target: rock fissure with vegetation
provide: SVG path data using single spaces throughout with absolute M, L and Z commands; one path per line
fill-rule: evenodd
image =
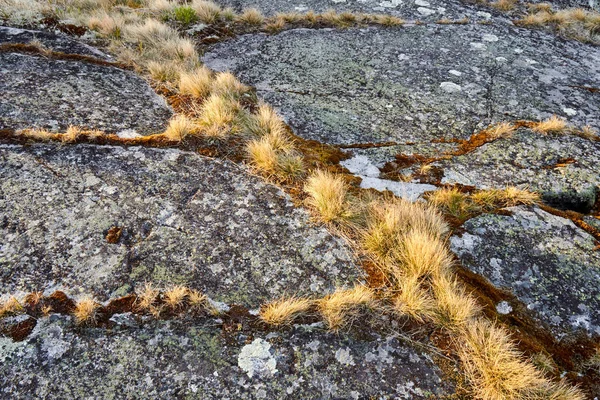
M 598 14 L 593 6 L 558 1 L 527 6 L 522 2 L 351 1 L 297 5 L 283 0 L 229 2 L 149 0 L 74 0 L 63 2 L 0 0 L 0 92 L 0 176 L 0 268 L 2 287 L 0 348 L 2 393 L 11 398 L 374 398 L 592 399 L 600 395 L 598 296 L 600 236 L 597 165 L 600 105 L 595 88 L 599 87 Z

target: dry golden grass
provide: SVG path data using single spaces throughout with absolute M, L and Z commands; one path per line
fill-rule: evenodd
M 517 0 L 497 0 L 497 1 L 490 3 L 490 6 L 499 10 L 504 11 L 508 11 L 513 10 L 517 2 Z
M 272 302 L 261 308 L 259 316 L 262 320 L 268 324 L 276 326 L 290 325 L 295 319 L 309 311 L 315 302 L 309 299 L 296 297 L 287 297 Z
M 166 305 L 172 309 L 176 309 L 181 307 L 184 303 L 188 294 L 188 288 L 178 285 L 177 285 L 164 292 L 163 297 Z
M 199 112 L 199 117 L 197 123 L 202 133 L 209 137 L 218 138 L 222 138 L 229 134 L 233 134 L 239 132 L 241 128 L 237 120 L 238 114 L 241 109 L 241 105 L 237 101 L 213 93 L 208 98 L 201 106 Z
M 547 354 L 543 352 L 540 352 L 533 355 L 530 359 L 531 362 L 537 369 L 546 374 L 553 375 L 557 372 L 557 366 L 551 357 Z
M 159 294 L 159 290 L 155 288 L 152 284 L 146 283 L 143 288 L 141 292 L 137 293 L 136 308 L 140 310 L 148 311 L 152 310 Z
M 403 278 L 398 284 L 398 293 L 394 299 L 393 304 L 393 311 L 402 316 L 406 315 L 411 317 L 420 322 L 433 320 L 435 313 L 435 301 L 429 294 L 425 288 L 425 282 L 421 279 L 415 276 L 409 276 Z
M 400 26 L 402 25 L 406 22 L 400 18 L 394 16 L 388 15 L 376 15 L 373 21 L 377 24 L 379 24 L 385 26 Z
M 126 22 L 122 17 L 117 14 L 109 14 L 105 11 L 101 11 L 96 14 L 89 17 L 86 22 L 88 28 L 97 32 L 106 37 L 113 39 L 121 39 Z
M 213 83 L 213 78 L 212 73 L 206 66 L 202 66 L 190 72 L 183 72 L 180 74 L 178 87 L 181 94 L 193 96 L 199 98 L 204 98 L 210 94 Z
M 428 200 L 437 206 L 441 208 L 450 215 L 459 219 L 466 219 L 473 213 L 479 211 L 476 205 L 470 201 L 469 196 L 455 188 L 443 188 L 432 193 L 428 196 Z
M 491 210 L 497 207 L 502 201 L 504 197 L 503 190 L 497 189 L 489 189 L 487 190 L 482 190 L 478 191 L 470 196 L 470 199 L 479 207 L 484 210 Z
M 211 88 L 212 92 L 219 95 L 226 97 L 230 97 L 236 99 L 245 93 L 249 92 L 249 87 L 241 83 L 232 73 L 228 72 L 221 72 L 216 74 L 215 78 L 212 83 Z
M 542 134 L 559 133 L 563 132 L 567 125 L 565 121 L 559 118 L 555 114 L 553 116 L 547 119 L 536 124 L 532 129 L 534 131 Z
M 239 21 L 252 25 L 258 26 L 263 24 L 264 20 L 264 17 L 260 11 L 255 8 L 244 9 L 243 13 L 238 17 Z
M 428 232 L 417 229 L 412 229 L 400 237 L 400 246 L 392 251 L 401 266 L 402 275 L 417 278 L 436 277 L 447 274 L 451 271 L 453 264 L 453 259 L 447 247 L 447 244 L 438 237 L 432 235 Z
M 221 9 L 218 5 L 211 1 L 197 0 L 192 0 L 191 6 L 196 12 L 198 16 L 199 20 L 207 24 L 213 24 L 218 21 L 221 13 Z
M 360 315 L 362 308 L 373 308 L 377 305 L 373 290 L 365 286 L 360 285 L 350 289 L 339 289 L 317 302 L 319 311 L 330 329 L 336 331 L 344 327 L 351 325 Z
M 286 24 L 284 20 L 280 18 L 275 18 L 277 19 L 272 20 L 268 23 L 264 25 L 264 30 L 267 32 L 274 34 L 279 32 L 285 28 Z
M 199 291 L 192 289 L 188 289 L 187 294 L 189 303 L 191 307 L 198 309 L 203 308 L 206 306 L 208 297 Z
M 34 129 L 26 129 L 17 131 L 17 135 L 22 136 L 33 139 L 39 141 L 47 141 L 55 139 L 57 136 L 57 134 L 41 128 Z
M 157 81 L 164 82 L 175 82 L 179 80 L 180 74 L 180 64 L 173 62 L 160 62 L 150 61 L 146 64 L 146 68 L 151 78 Z
M 147 3 L 147 6 L 150 10 L 162 12 L 167 12 L 171 11 L 179 5 L 176 1 L 164 0 L 152 0 Z
M 487 130 L 489 137 L 494 140 L 502 138 L 510 137 L 516 130 L 515 126 L 510 123 L 506 122 L 502 122 L 492 127 Z
M 83 135 L 83 133 L 81 129 L 75 126 L 69 126 L 64 134 L 61 135 L 61 141 L 65 143 L 72 143 L 76 141 L 77 139 Z
M 248 130 L 253 134 L 260 137 L 270 134 L 275 134 L 284 136 L 285 130 L 285 126 L 283 122 L 272 107 L 266 104 L 260 104 L 260 105 L 256 114 L 252 115 L 248 122 Z
M 270 141 L 266 136 L 261 138 L 252 140 L 247 145 L 247 151 L 251 164 L 258 169 L 268 174 L 273 174 L 276 172 L 278 163 L 278 156 L 277 152 Z
M 304 187 L 305 192 L 309 195 L 307 202 L 308 205 L 316 210 L 320 219 L 324 222 L 340 221 L 350 215 L 347 202 L 348 186 L 341 176 L 334 175 L 326 171 L 321 170 L 317 170 L 310 175 Z
M 600 136 L 596 130 L 590 126 L 588 125 L 587 125 L 582 128 L 574 133 L 576 135 L 586 139 L 596 141 L 600 141 Z
M 10 296 L 8 300 L 0 304 L 0 318 L 2 318 L 16 314 L 21 313 L 24 309 L 18 300 L 14 296 Z
M 196 134 L 198 131 L 198 126 L 190 119 L 184 115 L 181 114 L 174 117 L 169 121 L 169 125 L 163 133 L 167 139 L 180 142 L 179 141 L 183 140 L 187 136 Z
M 474 298 L 466 292 L 466 290 L 453 278 L 449 276 L 434 277 L 432 285 L 435 301 L 435 319 L 438 324 L 450 330 L 458 329 L 470 324 L 473 320 L 480 312 L 480 308 Z
M 431 237 L 440 238 L 448 232 L 448 226 L 439 212 L 433 207 L 418 204 L 399 199 L 392 199 L 382 202 L 374 202 L 369 208 L 366 227 L 361 233 L 361 242 L 366 251 L 379 262 L 385 264 L 393 260 L 395 249 L 399 248 L 403 235 L 412 229 L 429 234 Z
M 528 205 L 536 203 L 540 201 L 540 197 L 539 193 L 534 192 L 524 189 L 520 189 L 516 187 L 507 187 L 501 192 L 502 196 L 502 205 L 507 207 L 519 205 Z
M 86 297 L 79 301 L 78 301 L 73 312 L 75 319 L 78 324 L 92 324 L 96 322 L 97 316 L 97 312 L 100 306 L 97 302 L 90 297 Z
M 546 383 L 540 372 L 536 370 L 533 364 L 524 361 L 505 330 L 489 322 L 482 320 L 478 320 L 465 326 L 464 331 L 459 340 L 459 355 L 462 362 L 466 376 L 476 398 L 484 400 L 513 400 L 528 398 L 537 389 Z
M 552 7 L 551 4 L 547 3 L 530 3 L 526 6 L 528 6 L 528 10 L 531 12 L 537 12 L 544 11 L 548 12 L 552 11 Z

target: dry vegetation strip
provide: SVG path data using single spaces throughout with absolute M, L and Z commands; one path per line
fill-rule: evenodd
M 186 4 L 165 0 L 138 1 L 125 5 L 109 0 L 73 0 L 68 8 L 61 8 L 61 3 L 14 0 L 1 0 L 6 19 L 14 20 L 20 18 L 33 20 L 44 13 L 70 18 L 89 27 L 107 40 L 111 51 L 123 62 L 161 82 L 158 89 L 188 97 L 180 109 L 185 111 L 173 118 L 165 132 L 144 138 L 129 139 L 136 143 L 177 143 L 191 137 L 199 137 L 220 140 L 234 136 L 240 137 L 245 145 L 248 162 L 266 176 L 304 188 L 305 193 L 293 192 L 299 198 L 306 197 L 306 203 L 319 219 L 346 234 L 363 256 L 369 258 L 381 270 L 386 282 L 381 294 L 366 286 L 339 290 L 321 299 L 284 298 L 262 307 L 260 317 L 264 322 L 277 326 L 289 324 L 305 313 L 318 312 L 330 328 L 336 330 L 347 327 L 366 310 L 382 312 L 390 309 L 397 315 L 432 324 L 456 338 L 455 354 L 460 358 L 473 395 L 482 399 L 583 399 L 583 395 L 576 389 L 548 379 L 519 353 L 506 331 L 485 319 L 476 300 L 455 277 L 453 260 L 446 243 L 449 229 L 436 207 L 390 198 L 378 198 L 350 190 L 344 177 L 322 170 L 306 171 L 307 159 L 277 114 L 267 105 L 253 106 L 252 92 L 228 72 L 215 74 L 199 64 L 197 50 L 190 40 L 181 36 L 176 29 L 158 19 L 173 19 L 182 25 L 198 20 L 210 24 L 226 20 L 237 20 L 275 31 L 299 21 L 327 22 L 339 27 L 366 22 L 397 26 L 402 21 L 388 16 L 359 16 L 347 13 L 291 14 L 279 15 L 273 20 L 265 19 L 255 10 L 248 10 L 239 16 L 210 2 L 195 0 Z M 137 309 L 157 316 L 180 309 L 186 303 L 206 309 L 206 299 L 201 293 L 177 286 L 164 293 L 147 285 L 137 296 L 130 297 Z M 433 204 L 457 209 L 500 202 L 520 204 L 533 201 L 532 195 L 512 194 L 507 190 L 501 193 L 489 193 L 456 199 L 456 192 L 442 192 L 431 199 Z M 81 139 L 102 141 L 123 140 L 111 135 L 71 127 L 63 135 L 40 130 L 24 130 L 16 134 L 28 138 L 76 142 Z M 102 317 L 104 308 L 89 297 L 69 306 L 68 310 L 80 324 L 96 323 Z M 0 309 L 1 316 L 22 312 L 25 308 L 14 298 L 10 298 Z M 558 120 L 539 123 L 533 127 L 541 133 L 555 133 L 564 128 Z M 492 140 L 511 134 L 513 126 L 502 125 L 488 131 L 486 138 Z

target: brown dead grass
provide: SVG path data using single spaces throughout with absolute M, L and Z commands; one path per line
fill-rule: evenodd
M 11 296 L 4 302 L 0 303 L 0 318 L 2 318 L 20 313 L 25 310 L 16 297 Z
M 199 129 L 195 122 L 186 116 L 184 115 L 177 115 L 171 119 L 167 128 L 164 132 L 164 136 L 170 140 L 175 141 L 180 141 L 190 135 L 197 134 Z
M 241 109 L 241 105 L 237 101 L 213 93 L 209 97 L 201 106 L 198 113 L 199 115 L 197 122 L 201 132 L 206 136 L 216 138 L 222 138 L 230 134 L 234 134 L 241 131 L 241 126 L 238 120 L 238 114 Z
M 250 9 L 245 9 L 241 15 L 239 15 L 238 20 L 242 22 L 246 23 L 250 25 L 258 26 L 262 25 L 264 21 L 264 17 L 260 11 L 255 8 L 248 8 Z
M 188 290 L 185 286 L 177 285 L 164 292 L 163 296 L 166 305 L 172 309 L 176 309 L 181 308 L 184 304 L 187 298 L 188 294 Z

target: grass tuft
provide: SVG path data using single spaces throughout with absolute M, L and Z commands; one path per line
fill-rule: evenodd
M 268 304 L 261 308 L 260 313 L 260 318 L 265 322 L 270 325 L 278 326 L 291 325 L 294 320 L 309 311 L 314 303 L 312 300 L 303 298 L 293 297 L 289 297 L 287 298 L 279 299 Z
M 394 299 L 393 306 L 393 310 L 398 314 L 402 316 L 407 315 L 422 323 L 434 319 L 435 301 L 424 287 L 426 282 L 416 276 L 409 276 L 401 280 L 398 284 L 399 291 Z
M 171 288 L 164 293 L 164 298 L 165 304 L 169 307 L 174 310 L 182 307 L 185 301 L 188 294 L 188 290 L 185 286 L 176 285 Z
M 191 6 L 195 11 L 200 21 L 206 24 L 212 24 L 216 23 L 219 19 L 221 14 L 221 9 L 218 5 L 211 1 L 197 0 L 192 0 Z
M 339 221 L 348 217 L 350 214 L 346 200 L 348 192 L 348 186 L 341 176 L 334 175 L 326 171 L 321 170 L 317 170 L 310 175 L 304 187 L 305 192 L 310 196 L 307 200 L 307 204 L 315 209 L 318 213 L 319 218 L 324 222 L 328 222 Z
M 553 116 L 547 119 L 536 124 L 532 129 L 534 131 L 543 134 L 558 133 L 562 133 L 565 129 L 567 125 L 565 121 L 559 118 L 555 114 Z
M 159 294 L 159 290 L 154 287 L 151 283 L 145 283 L 144 287 L 140 293 L 137 293 L 137 300 L 136 305 L 139 310 L 150 311 L 152 310 Z
M 541 374 L 532 364 L 524 361 L 505 330 L 489 322 L 483 320 L 479 320 L 466 326 L 464 332 L 460 337 L 459 350 L 459 355 L 464 367 L 464 371 L 476 398 L 484 400 L 497 400 L 530 398 L 529 396 L 535 387 L 540 387 L 546 383 Z
M 180 141 L 190 135 L 196 134 L 198 132 L 198 128 L 196 124 L 190 119 L 184 115 L 178 115 L 171 119 L 167 128 L 164 132 L 164 136 L 170 140 L 175 141 Z
M 376 304 L 375 297 L 372 289 L 365 286 L 360 285 L 350 289 L 338 289 L 333 293 L 318 301 L 318 308 L 324 319 L 330 329 L 336 331 L 344 327 L 350 326 L 360 315 L 362 308 L 374 308 Z
M 249 92 L 249 87 L 241 83 L 232 73 L 228 72 L 219 72 L 216 76 L 212 84 L 211 89 L 213 93 L 226 97 L 237 99 L 245 93 Z
M 78 301 L 73 312 L 75 319 L 78 324 L 92 324 L 96 322 L 97 318 L 97 312 L 100 306 L 97 302 L 90 297 L 86 297 L 79 301 Z
M 8 300 L 0 304 L 0 318 L 2 318 L 20 313 L 25 310 L 16 297 L 11 296 Z
M 203 66 L 189 72 L 181 72 L 179 79 L 179 90 L 181 94 L 188 95 L 199 98 L 204 98 L 210 94 L 213 80 L 212 73 L 207 67 Z
M 208 98 L 203 104 L 199 111 L 200 116 L 197 122 L 200 129 L 203 134 L 209 137 L 218 138 L 222 138 L 230 134 L 238 133 L 240 129 L 237 119 L 241 106 L 238 102 L 230 98 L 226 98 L 217 94 L 213 93 Z
M 469 325 L 480 312 L 480 308 L 473 297 L 466 293 L 465 289 L 453 278 L 446 276 L 441 276 L 433 279 L 433 284 L 432 284 L 436 306 L 435 310 L 436 314 L 435 319 L 438 324 L 445 327 L 450 330 L 454 330 Z
M 264 21 L 264 17 L 260 11 L 255 8 L 251 8 L 249 9 L 245 9 L 242 14 L 238 17 L 239 21 L 246 23 L 250 25 L 258 26 L 262 25 Z

